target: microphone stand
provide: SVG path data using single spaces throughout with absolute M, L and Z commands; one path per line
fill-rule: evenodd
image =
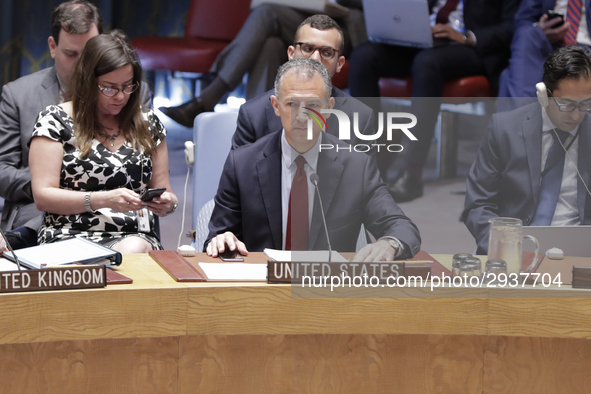
M 328 259 L 329 264 L 331 261 L 332 250 L 328 232 L 327 228 L 326 219 L 324 212 L 322 201 L 319 190 L 318 184 L 319 178 L 317 174 L 313 172 L 310 176 L 310 181 L 314 184 L 317 195 L 319 200 L 321 213 L 327 241 L 329 254 Z

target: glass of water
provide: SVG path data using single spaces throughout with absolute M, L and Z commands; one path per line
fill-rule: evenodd
M 466 276 L 469 277 L 475 276 L 480 277 L 482 276 L 482 264 L 479 258 L 474 257 L 470 257 L 465 259 L 460 264 L 459 271 L 459 275 L 462 277 Z
M 473 257 L 471 256 L 473 255 L 466 253 L 458 253 L 453 256 L 452 265 L 452 276 L 458 276 L 459 274 L 460 265 L 465 259 Z
M 538 258 L 539 244 L 535 237 L 528 235 L 522 236 L 522 220 L 515 218 L 497 217 L 490 220 L 490 226 L 488 260 L 503 260 L 506 264 L 507 274 L 515 274 L 519 276 L 520 272 L 529 272 L 535 264 Z M 534 258 L 530 265 L 524 270 L 522 270 L 522 240 L 528 239 L 535 243 L 535 249 Z

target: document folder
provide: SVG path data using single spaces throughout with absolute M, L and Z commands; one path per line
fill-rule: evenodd
M 120 253 L 82 238 L 72 238 L 66 240 L 12 251 L 17 257 L 22 265 L 32 269 L 39 269 L 60 266 L 77 263 L 86 264 L 92 264 L 99 263 L 109 266 L 116 266 L 121 264 L 122 258 Z M 5 253 L 3 256 L 10 260 L 15 261 L 11 254 Z

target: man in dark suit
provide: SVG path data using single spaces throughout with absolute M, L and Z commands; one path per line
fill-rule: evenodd
M 521 219 L 525 225 L 568 225 L 591 224 L 591 197 L 589 190 L 591 167 L 591 159 L 588 153 L 591 149 L 591 119 L 587 111 L 591 110 L 591 56 L 579 47 L 569 46 L 560 49 L 548 58 L 544 65 L 543 84 L 539 84 L 540 103 L 534 103 L 509 112 L 503 112 L 493 115 L 467 179 L 467 192 L 462 219 L 476 240 L 479 254 L 486 254 L 488 250 L 489 220 L 496 217 L 512 217 Z
M 512 53 L 509 67 L 501 73 L 499 97 L 513 97 L 515 100 L 506 100 L 500 99 L 499 110 L 510 109 L 532 101 L 522 98 L 535 97 L 535 84 L 541 80 L 543 72 L 543 65 L 548 55 L 561 46 L 577 44 L 591 46 L 591 27 L 589 23 L 591 16 L 591 0 L 576 0 L 570 5 L 573 0 L 524 0 L 515 16 L 515 32 L 511 46 Z M 551 10 L 564 14 L 564 20 L 559 17 L 549 18 L 548 14 Z M 585 13 L 580 12 L 580 5 L 584 5 Z M 586 25 L 587 29 L 578 29 Z
M 48 40 L 50 53 L 55 62 L 54 66 L 20 78 L 5 85 L 2 90 L 2 100 L 0 104 L 0 196 L 6 200 L 2 215 L 1 228 L 6 231 L 22 226 L 32 219 L 38 219 L 38 225 L 31 225 L 34 230 L 41 224 L 41 213 L 36 209 L 33 199 L 28 161 L 29 150 L 26 145 L 31 136 L 38 114 L 49 105 L 63 102 L 75 63 L 88 40 L 102 32 L 103 24 L 102 17 L 98 9 L 92 4 L 85 1 L 75 0 L 63 3 L 56 8 L 52 15 L 52 33 Z
M 443 92 L 443 85 L 447 81 L 473 75 L 486 75 L 493 89 L 498 89 L 498 78 L 510 55 L 509 47 L 513 30 L 513 18 L 521 0 L 429 0 L 432 23 L 432 35 L 438 42 L 434 48 L 422 49 L 373 43 L 369 42 L 356 48 L 350 57 L 349 89 L 353 97 L 379 97 L 380 93 L 378 82 L 380 77 L 392 77 L 399 78 L 412 76 L 413 82 L 411 111 L 417 118 L 418 123 L 412 130 L 418 141 L 407 141 L 401 154 L 403 161 L 403 170 L 389 188 L 397 202 L 409 201 L 423 195 L 422 172 L 429 152 Z
M 315 50 L 311 53 L 300 45 L 290 45 L 287 51 L 289 60 L 299 57 L 309 57 L 322 63 L 328 70 L 331 78 L 342 69 L 345 59 L 340 48 L 344 47 L 344 35 L 338 24 L 330 18 L 324 15 L 314 15 L 303 21 L 296 32 L 295 43 L 305 43 L 310 46 L 320 48 L 331 49 L 328 53 L 334 56 L 323 55 L 321 50 Z M 275 92 L 271 90 L 264 94 L 250 100 L 241 106 L 237 122 L 237 128 L 232 141 L 232 149 L 251 143 L 270 133 L 281 129 L 281 121 L 275 114 L 270 98 Z M 374 120 L 373 110 L 369 107 L 341 90 L 333 86 L 331 95 L 335 98 L 335 108 L 345 112 L 352 121 L 354 111 L 359 114 L 359 129 L 362 134 L 373 134 Z M 329 132 L 334 135 L 338 135 L 339 129 L 336 117 L 328 117 L 327 122 Z M 352 139 L 348 142 L 353 145 L 362 142 L 351 133 Z
M 215 205 L 209 225 L 210 232 L 206 245 L 206 252 L 214 257 L 228 249 L 246 255 L 249 251 L 261 251 L 265 248 L 293 250 L 327 249 L 327 240 L 323 232 L 319 200 L 315 195 L 310 175 L 317 172 L 331 243 L 336 251 L 353 251 L 361 224 L 379 240 L 357 252 L 356 261 L 377 261 L 412 256 L 420 249 L 420 236 L 417 228 L 398 207 L 380 179 L 374 158 L 365 154 L 321 148 L 340 143 L 338 139 L 321 131 L 317 124 L 312 123 L 312 135 L 308 135 L 308 112 L 333 107 L 335 98 L 330 97 L 331 87 L 329 74 L 321 63 L 307 58 L 298 58 L 285 63 L 278 72 L 275 84 L 276 92 L 271 98 L 276 115 L 280 117 L 283 128 L 262 138 L 256 142 L 231 151 L 226 162 L 215 201 Z

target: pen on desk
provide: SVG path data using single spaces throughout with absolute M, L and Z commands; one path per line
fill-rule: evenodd
M 434 263 L 434 261 L 428 260 L 408 260 L 405 262 L 420 263 Z

